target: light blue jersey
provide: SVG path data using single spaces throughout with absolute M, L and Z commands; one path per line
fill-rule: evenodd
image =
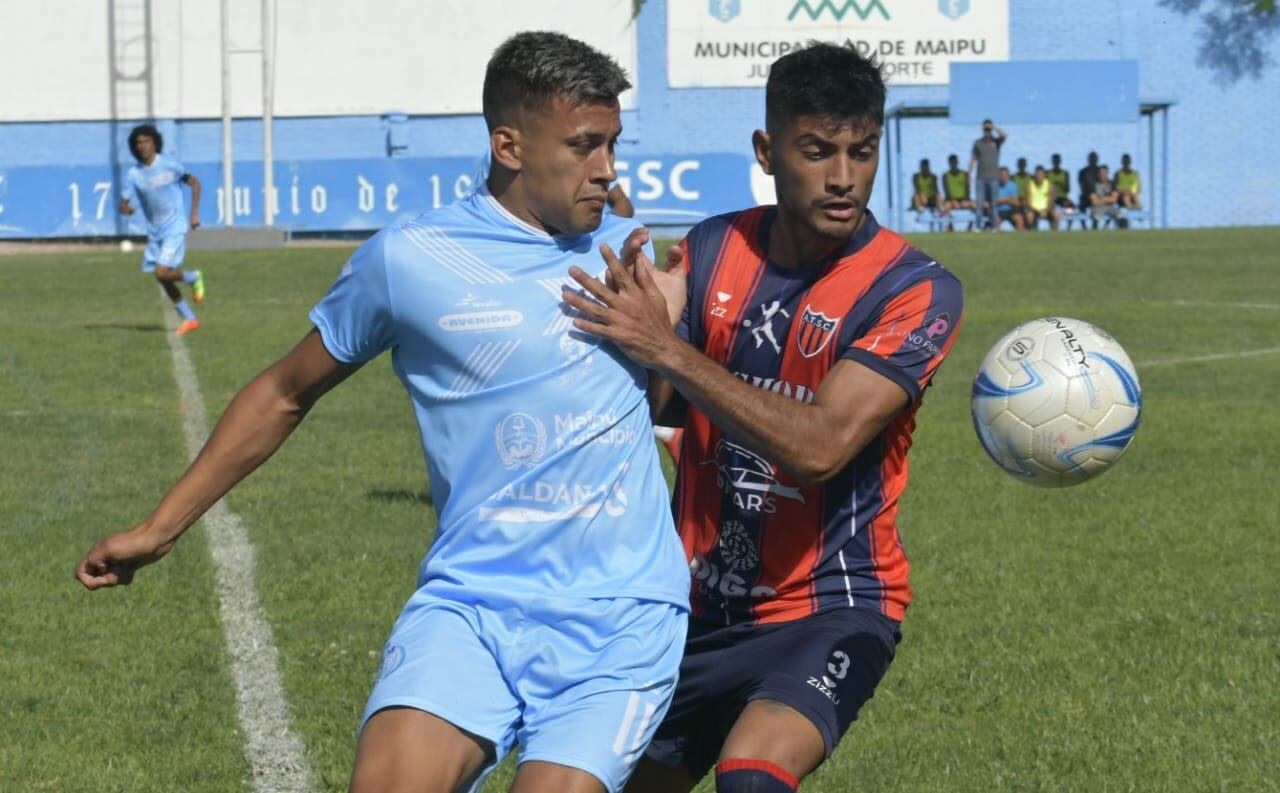
M 521 762 L 536 760 L 575 767 L 596 776 L 610 793 L 620 792 L 665 713 L 675 686 L 687 628 L 689 576 L 656 453 L 645 392 L 646 372 L 599 338 L 576 331 L 561 298 L 571 264 L 597 274 L 605 268 L 597 247 L 605 241 L 618 251 L 636 223 L 608 214 L 597 232 L 556 239 L 510 215 L 484 188 L 466 199 L 380 233 L 359 249 L 311 316 L 328 350 L 342 362 L 364 362 L 390 348 L 394 367 L 413 400 L 439 519 L 435 541 L 420 569 L 418 586 L 392 630 L 362 724 L 387 707 L 409 707 L 433 714 L 492 743 L 495 751 L 471 790 L 518 743 Z
M 570 238 L 555 238 L 513 217 L 484 189 L 471 197 L 379 233 L 356 252 L 331 290 L 310 314 L 330 353 L 343 362 L 363 362 L 392 349 L 394 368 L 410 394 L 418 422 L 439 521 L 435 541 L 422 566 L 418 585 L 443 595 L 497 603 L 540 595 L 559 598 L 630 598 L 663 602 L 688 608 L 688 567 L 671 519 L 666 485 L 658 462 L 645 393 L 646 373 L 612 346 L 575 329 L 560 296 L 571 264 L 597 274 L 605 268 L 597 247 L 605 241 L 617 251 L 636 223 L 607 214 L 599 231 Z
M 189 229 L 181 181 L 186 172 L 184 166 L 177 160 L 158 153 L 150 165 L 137 164 L 129 169 L 124 180 L 123 197 L 136 209 L 140 210 L 147 222 L 147 235 L 150 240 L 159 240 L 185 234 Z

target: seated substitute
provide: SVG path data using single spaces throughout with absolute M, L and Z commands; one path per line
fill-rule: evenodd
M 1139 172 L 1131 168 L 1131 158 L 1129 154 L 1124 153 L 1121 160 L 1122 167 L 1117 172 L 1115 178 L 1115 187 L 1120 199 L 1120 205 L 1125 208 L 1134 209 L 1141 209 L 1142 205 L 1140 197 L 1141 189 L 1141 181 Z
M 1108 216 L 1117 222 L 1121 226 L 1120 195 L 1110 178 L 1109 169 L 1107 165 L 1099 165 L 1097 178 L 1093 185 L 1094 191 L 1090 198 L 1091 207 L 1095 225 Z
M 1051 156 L 1051 167 L 1047 172 L 1047 177 L 1054 187 L 1054 204 L 1066 214 L 1072 214 L 1075 210 L 1077 205 L 1069 198 L 1070 188 L 1070 173 L 1061 167 L 1062 158 L 1060 154 L 1054 152 Z
M 1057 230 L 1059 226 L 1059 214 L 1054 205 L 1055 186 L 1048 180 L 1046 169 L 1038 164 L 1031 179 L 1027 184 L 1025 206 L 1026 227 L 1031 230 L 1037 230 L 1039 219 L 1048 219 L 1052 230 Z
M 1001 223 L 1007 221 L 1011 223 L 1017 231 L 1024 227 L 1023 222 L 1022 203 L 1016 182 L 1012 181 L 1008 167 L 1000 167 L 995 201 L 996 207 L 997 224 L 992 230 L 998 230 Z
M 920 170 L 912 177 L 914 189 L 913 206 L 917 212 L 932 210 L 944 211 L 940 205 L 937 175 L 931 171 L 929 159 L 920 160 Z

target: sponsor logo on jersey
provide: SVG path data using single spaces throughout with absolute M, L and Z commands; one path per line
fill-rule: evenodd
M 382 679 L 394 672 L 403 663 L 406 654 L 402 646 L 392 644 L 388 644 L 384 649 L 382 658 L 377 677 Z
M 514 327 L 520 325 L 524 318 L 522 312 L 512 309 L 505 309 L 448 314 L 439 318 L 438 323 L 440 328 L 448 332 L 481 332 Z
M 765 459 L 741 446 L 722 438 L 717 442 L 713 459 L 701 461 L 698 465 L 716 465 L 717 483 L 724 493 L 731 496 L 734 504 L 740 510 L 773 514 L 777 511 L 776 498 L 781 497 L 804 503 L 805 499 L 799 487 L 784 485 L 777 480 L 773 466 Z
M 591 484 L 519 480 L 508 484 L 488 499 L 493 505 L 481 507 L 478 512 L 479 520 L 518 523 L 541 523 L 577 519 L 593 519 L 602 512 L 611 517 L 619 517 L 625 514 L 630 500 L 621 484 L 628 468 L 625 464 L 620 470 L 615 481 L 601 485 Z
M 758 350 L 766 340 L 771 344 L 776 354 L 781 354 L 781 345 L 778 341 L 773 328 L 773 320 L 779 314 L 786 318 L 790 318 L 789 312 L 782 308 L 780 301 L 775 300 L 771 303 L 762 303 L 760 307 L 761 318 L 753 323 L 749 318 L 743 320 L 743 326 L 749 328 Z
M 840 319 L 831 317 L 822 312 L 815 311 L 807 304 L 800 319 L 801 326 L 796 335 L 798 349 L 805 358 L 812 358 L 821 352 L 827 346 L 839 324 Z
M 499 423 L 495 429 L 495 439 L 501 461 L 507 469 L 532 468 L 544 457 L 547 439 L 545 426 L 540 420 L 526 413 L 518 412 L 509 415 Z
M 808 386 L 801 384 L 794 384 L 786 380 L 778 378 L 767 378 L 734 371 L 735 376 L 754 386 L 783 396 L 801 401 L 807 404 L 812 402 L 814 398 L 814 391 Z
M 719 543 L 721 556 L 729 567 L 736 571 L 748 571 L 756 568 L 760 562 L 757 548 L 746 527 L 741 521 L 731 520 L 722 524 L 719 536 Z
M 778 593 L 771 587 L 760 585 L 748 587 L 746 579 L 736 572 L 719 567 L 700 554 L 695 554 L 690 564 L 690 570 L 693 581 L 704 592 L 718 599 L 745 597 L 756 599 L 764 599 L 776 597 Z
M 581 414 L 566 413 L 556 415 L 554 421 L 557 448 L 579 446 L 589 443 L 596 443 L 611 446 L 622 446 L 634 443 L 638 435 L 633 427 L 619 426 L 619 418 L 613 410 L 600 412 L 590 411 Z
M 847 675 L 851 662 L 850 657 L 843 650 L 836 650 L 831 655 L 826 668 L 826 673 L 818 676 L 810 676 L 807 681 L 808 685 L 816 689 L 835 704 L 839 704 L 839 697 L 836 689 L 838 685 Z

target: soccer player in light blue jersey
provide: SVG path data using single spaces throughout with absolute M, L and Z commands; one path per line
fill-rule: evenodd
M 310 313 L 315 327 L 296 347 L 237 394 L 190 469 L 138 528 L 99 540 L 80 564 L 76 576 L 89 589 L 129 583 L 137 568 L 161 558 L 199 515 L 278 448 L 321 396 L 385 350 L 412 399 L 439 519 L 435 540 L 420 569 L 417 587 L 392 630 L 364 716 L 351 784 L 352 791 L 471 791 L 515 745 L 520 745 L 514 792 L 588 793 L 620 791 L 669 706 L 687 627 L 689 572 L 672 520 L 649 419 L 646 372 L 597 337 L 577 330 L 563 296 L 571 267 L 603 273 L 602 250 L 617 250 L 634 264 L 647 243 L 635 222 L 604 212 L 621 124 L 617 96 L 630 86 L 617 63 L 582 43 L 556 33 L 521 33 L 497 48 L 486 71 L 483 105 L 494 163 L 485 185 L 471 197 L 378 233 L 349 259 L 331 290 Z
M 147 223 L 148 242 L 142 261 L 142 271 L 152 273 L 173 302 L 183 321 L 176 330 L 179 335 L 199 328 L 198 318 L 182 297 L 177 284 L 183 282 L 192 285 L 194 303 L 202 302 L 205 292 L 204 281 L 200 270 L 183 271 L 187 231 L 200 225 L 198 209 L 201 192 L 201 183 L 176 160 L 163 154 L 163 137 L 152 124 L 144 124 L 133 128 L 128 139 L 129 150 L 137 162 L 126 174 L 119 209 L 122 214 L 131 215 L 140 208 Z M 185 208 L 181 186 L 184 182 L 190 187 L 192 196 L 189 214 Z

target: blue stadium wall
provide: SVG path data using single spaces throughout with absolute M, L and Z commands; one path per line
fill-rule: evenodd
M 1263 143 L 1280 139 L 1280 66 L 1271 66 L 1260 79 L 1219 86 L 1212 72 L 1196 64 L 1198 21 L 1160 7 L 1155 0 L 1010 0 L 1011 60 L 1136 59 L 1140 65 L 1140 96 L 1177 99 L 1169 114 L 1168 221 L 1174 227 L 1276 224 L 1280 219 L 1279 182 Z M 388 116 L 277 119 L 275 126 L 276 182 L 279 193 L 277 224 L 300 232 L 372 230 L 448 200 L 470 188 L 486 133 L 479 116 L 402 117 Z M 754 203 L 749 179 L 751 130 L 762 123 L 762 89 L 667 89 L 666 8 L 668 0 L 648 0 L 637 22 L 640 59 L 636 108 L 626 112 L 618 163 L 643 218 L 654 224 L 684 225 L 706 215 Z M 129 161 L 123 141 L 131 122 L 0 123 L 0 237 L 90 236 L 138 233 L 140 226 L 115 214 L 119 170 Z M 1153 187 L 1147 123 L 1070 125 L 1009 125 L 1005 162 L 1025 156 L 1033 167 L 1058 151 L 1073 174 L 1091 149 L 1116 168 L 1122 153 L 1130 152 L 1147 188 Z M 221 225 L 215 196 L 221 181 L 219 120 L 161 120 L 167 151 L 179 156 L 206 186 L 202 213 L 207 226 Z M 903 181 L 924 156 L 940 171 L 949 152 L 965 160 L 976 130 L 937 117 L 904 120 L 901 145 Z M 261 224 L 261 126 L 255 119 L 234 122 L 237 226 Z M 889 103 L 947 100 L 946 86 L 907 86 L 890 89 Z M 871 207 L 886 220 L 889 173 L 883 163 Z

